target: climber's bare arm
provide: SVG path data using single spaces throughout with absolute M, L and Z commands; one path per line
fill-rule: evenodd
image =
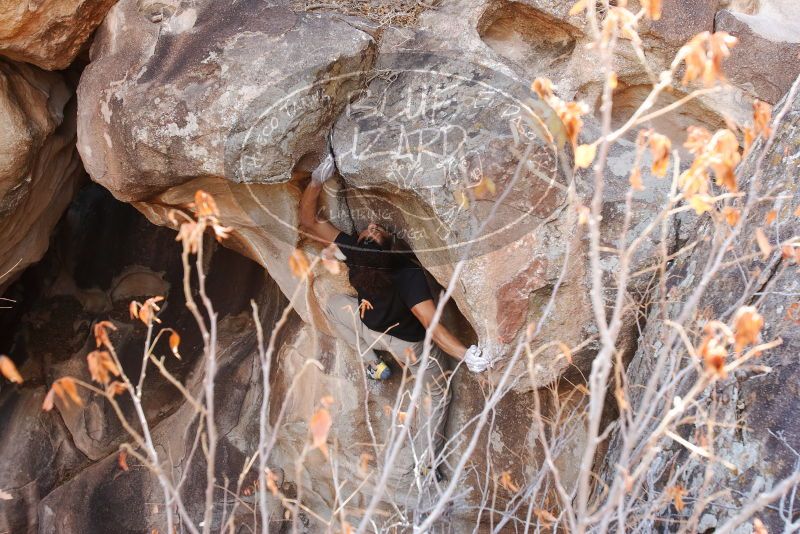
M 467 349 L 449 330 L 440 324 L 437 324 L 432 333 L 432 339 L 445 353 L 458 360 L 462 360 Z M 436 308 L 432 299 L 428 299 L 417 304 L 411 308 L 412 312 L 427 330 L 433 320 Z
M 319 197 L 322 191 L 323 183 L 318 181 L 312 180 L 306 188 L 301 198 L 300 205 L 300 229 L 311 237 L 326 244 L 333 242 L 339 233 L 341 231 L 328 221 L 319 221 L 316 216 Z

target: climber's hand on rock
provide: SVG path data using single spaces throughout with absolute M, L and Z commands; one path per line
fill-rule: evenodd
M 333 175 L 335 167 L 334 159 L 332 154 L 329 153 L 311 174 L 312 182 L 318 184 L 322 184 Z
M 485 354 L 483 350 L 476 345 L 472 345 L 467 350 L 464 356 L 464 361 L 470 371 L 474 373 L 479 373 L 483 372 L 492 366 L 492 361 L 488 354 Z

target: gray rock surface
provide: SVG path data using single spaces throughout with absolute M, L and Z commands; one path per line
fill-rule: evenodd
M 665 439 L 654 445 L 661 448 L 647 469 L 648 492 L 656 496 L 669 485 L 677 485 L 685 490 L 686 509 L 676 514 L 683 520 L 692 516 L 709 526 L 720 525 L 751 503 L 758 494 L 769 490 L 799 468 L 800 433 L 793 413 L 798 409 L 800 368 L 796 358 L 800 345 L 794 305 L 799 285 L 796 263 L 777 247 L 764 259 L 757 251 L 755 232 L 761 227 L 773 245 L 800 232 L 800 225 L 794 211 L 800 199 L 794 184 L 785 178 L 799 172 L 800 96 L 795 96 L 788 113 L 776 131 L 775 143 L 766 155 L 760 172 L 758 158 L 764 140 L 756 144 L 741 173 L 744 178 L 742 189 L 760 196 L 769 191 L 773 200 L 756 203 L 744 225 L 744 231 L 733 240 L 722 269 L 705 291 L 693 316 L 698 326 L 696 346 L 701 338 L 699 326 L 712 317 L 728 322 L 740 306 L 756 306 L 763 317 L 765 326 L 760 338 L 765 342 L 780 338 L 782 343 L 730 375 L 710 384 L 686 414 L 713 414 L 715 439 L 713 453 L 718 460 L 709 460 L 692 453 L 674 440 Z M 693 236 L 706 236 L 695 252 L 677 261 L 669 272 L 667 315 L 672 318 L 697 288 L 707 266 L 711 242 L 725 237 L 716 233 L 707 216 L 692 231 Z M 659 307 L 654 307 L 627 373 L 633 414 L 644 410 L 641 391 L 654 374 L 659 359 L 667 358 Z M 792 503 L 776 501 L 773 507 L 757 514 L 772 533 L 785 528 L 779 512 L 792 515 Z M 679 427 L 681 436 L 692 443 L 704 444 L 706 425 L 688 423 Z M 614 475 L 622 438 L 612 433 L 609 456 L 604 462 L 610 478 Z M 666 503 L 655 507 L 664 518 L 677 512 Z M 770 210 L 775 210 L 777 216 L 771 225 L 764 222 Z M 652 402 L 670 409 L 670 397 Z M 759 179 L 753 190 L 748 189 L 757 175 Z M 674 393 L 683 396 L 688 386 Z M 693 375 L 691 371 L 684 383 L 689 384 Z M 666 378 L 669 366 L 661 368 Z

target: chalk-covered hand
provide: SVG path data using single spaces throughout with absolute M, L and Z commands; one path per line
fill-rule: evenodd
M 482 351 L 482 349 L 475 345 L 471 345 L 467 350 L 464 357 L 464 361 L 470 371 L 474 373 L 481 373 L 492 366 L 492 362 L 489 356 Z
M 333 175 L 335 166 L 333 155 L 329 153 L 311 174 L 312 182 L 319 184 L 323 183 Z

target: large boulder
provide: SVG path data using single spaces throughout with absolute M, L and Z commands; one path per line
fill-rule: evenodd
M 32 263 L 38 261 L 47 249 L 51 232 L 69 203 L 77 186 L 85 175 L 75 148 L 76 132 L 76 101 L 72 98 L 73 90 L 65 77 L 59 73 L 50 73 L 28 65 L 0 59 L 0 157 L 0 294 L 16 275 Z
M 11 0 L 3 0 L 0 4 L 0 54 L 17 61 L 27 62 L 48 70 L 61 70 L 66 68 L 73 62 L 105 15 L 116 0 L 46 0 L 34 2 Z

